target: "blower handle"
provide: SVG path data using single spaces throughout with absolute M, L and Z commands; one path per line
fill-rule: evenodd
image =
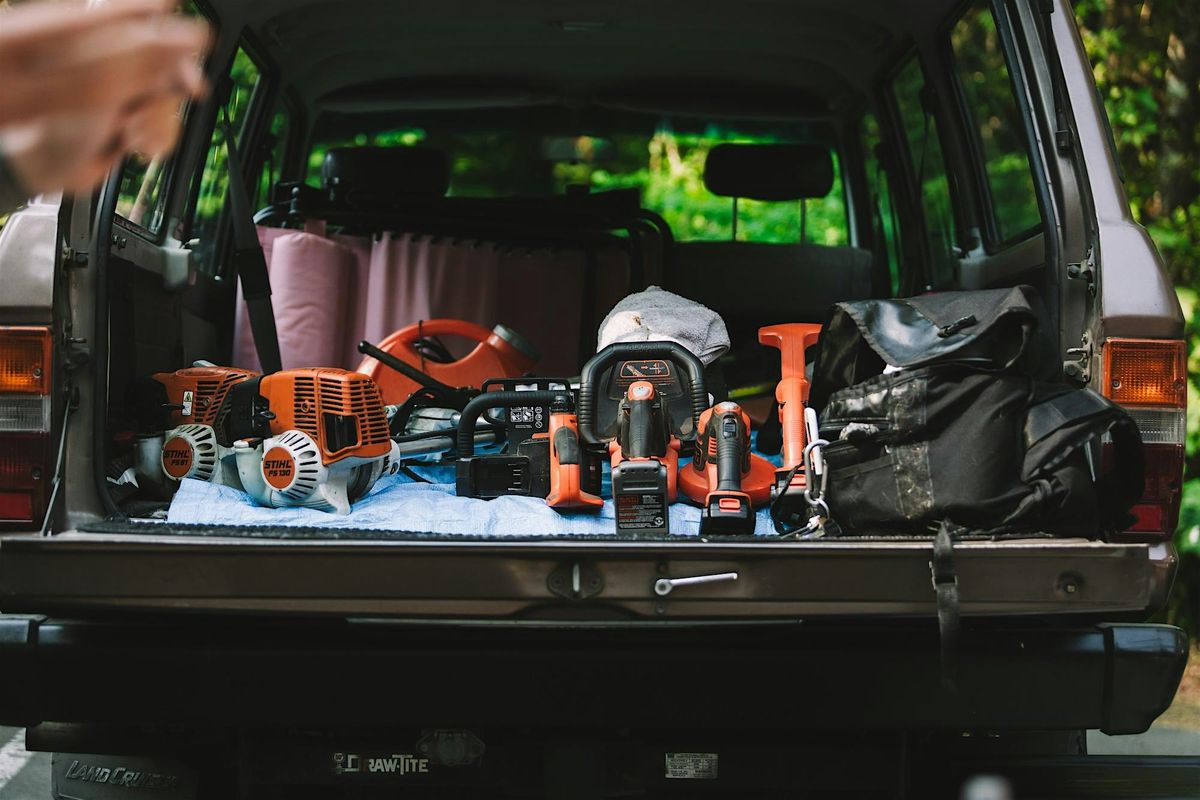
M 807 323 L 791 323 L 760 328 L 759 339 L 761 344 L 777 348 L 781 353 L 781 379 L 776 390 L 776 395 L 782 428 L 784 469 L 790 469 L 802 463 L 806 437 L 804 417 L 804 408 L 808 400 L 810 385 L 806 374 L 805 351 L 819 340 L 822 325 Z
M 744 445 L 745 437 L 744 421 L 741 408 L 734 405 L 734 409 L 723 411 L 714 419 L 710 420 L 709 425 L 718 425 L 716 432 L 716 454 L 717 490 L 724 492 L 740 492 L 742 488 L 742 479 L 743 469 L 746 464 Z
M 524 406 L 550 406 L 558 402 L 571 403 L 571 392 L 564 390 L 542 390 L 540 391 L 498 391 L 482 393 L 471 400 L 461 412 L 457 433 L 457 454 L 459 458 L 468 458 L 474 455 L 476 421 L 483 412 L 495 408 L 503 408 L 507 409 Z
M 363 354 L 375 359 L 385 366 L 402 374 L 424 387 L 439 393 L 453 393 L 459 390 L 436 379 L 367 341 L 363 340 L 358 343 L 358 351 Z
M 665 452 L 658 452 L 654 438 L 655 421 L 652 407 L 656 396 L 653 384 L 645 381 L 639 381 L 630 386 L 627 392 L 627 399 L 629 414 L 627 441 L 621 443 L 625 458 L 648 458 L 654 456 L 664 456 Z
M 595 445 L 604 443 L 595 434 L 596 384 L 605 370 L 611 368 L 619 361 L 652 358 L 661 358 L 671 361 L 686 373 L 690 384 L 693 431 L 698 430 L 700 416 L 708 407 L 708 394 L 704 378 L 704 366 L 698 357 L 678 343 L 667 341 L 651 342 L 620 342 L 611 344 L 588 361 L 581 373 L 578 409 L 577 415 L 582 439 L 589 444 Z

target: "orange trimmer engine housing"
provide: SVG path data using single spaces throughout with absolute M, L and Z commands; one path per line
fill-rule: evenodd
M 257 375 L 252 371 L 231 367 L 203 366 L 182 369 L 177 371 L 153 374 L 153 379 L 164 386 L 167 398 L 168 428 L 186 424 L 215 425 L 220 411 L 231 387 Z
M 705 411 L 700 419 L 692 462 L 679 470 L 679 490 L 694 503 L 706 506 L 712 493 L 724 488 L 721 483 L 730 483 L 730 476 L 721 476 L 718 453 L 722 438 L 732 436 L 737 439 L 736 446 L 738 455 L 737 476 L 739 485 L 730 489 L 746 495 L 755 508 L 769 502 L 776 477 L 776 469 L 769 461 L 751 452 L 750 429 L 750 418 L 740 406 L 732 402 L 725 402 Z
M 269 409 L 267 423 L 272 436 L 295 430 L 308 434 L 318 445 L 322 463 L 327 465 L 349 457 L 376 458 L 388 455 L 391 447 L 387 416 L 378 386 L 365 374 L 334 368 L 313 368 L 282 371 L 263 377 L 258 390 Z
M 281 371 L 239 385 L 231 391 L 224 420 L 225 435 L 234 440 L 232 450 L 242 488 L 264 507 L 303 506 L 343 515 L 350 513 L 352 502 L 366 494 L 381 476 L 394 474 L 399 467 L 399 451 L 390 436 L 386 412 L 378 387 L 367 375 L 334 368 L 315 368 Z
M 778 478 L 794 473 L 790 486 L 803 490 L 805 483 L 803 468 L 803 454 L 807 441 L 805 422 L 805 409 L 809 396 L 810 384 L 806 373 L 805 350 L 819 341 L 822 325 L 807 323 L 792 323 L 764 327 L 759 330 L 759 340 L 761 344 L 779 349 L 781 353 L 781 379 L 775 391 L 783 436 L 782 469 L 777 472 Z
M 223 440 L 217 433 L 221 416 L 227 409 L 226 401 L 233 387 L 254 379 L 258 373 L 236 368 L 215 366 L 197 366 L 172 372 L 158 373 L 151 376 L 163 389 L 165 431 L 160 430 L 151 435 L 139 437 L 138 454 L 138 471 L 141 476 L 170 488 L 185 478 L 230 483 L 230 474 L 223 468 L 222 461 L 231 442 Z
M 495 378 L 519 377 L 527 374 L 541 356 L 536 348 L 512 329 L 498 324 L 491 330 L 471 322 L 452 319 L 432 319 L 411 325 L 396 331 L 379 343 L 379 348 L 443 384 L 455 388 L 479 388 L 485 381 Z M 367 357 L 359 364 L 358 371 L 372 378 L 379 386 L 386 403 L 401 405 L 421 387 L 414 379 L 386 366 L 374 358 Z M 419 341 L 433 337 L 458 337 L 479 343 L 466 356 L 448 363 L 433 360 L 423 355 L 418 346 Z

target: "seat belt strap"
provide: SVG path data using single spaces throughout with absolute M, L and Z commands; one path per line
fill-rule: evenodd
M 261 369 L 264 374 L 278 372 L 282 367 L 278 336 L 271 297 L 271 288 L 266 261 L 251 214 L 250 205 L 245 186 L 245 179 L 232 125 L 227 110 L 223 109 L 228 171 L 227 207 L 230 215 L 233 235 L 233 272 L 240 281 L 242 294 L 246 304 L 250 326 Z
M 941 682 L 947 691 L 956 692 L 958 634 L 960 629 L 960 601 L 958 579 L 955 569 L 953 553 L 953 536 L 947 523 L 942 521 L 934 540 L 933 553 L 930 568 L 933 588 L 935 592 L 940 646 Z

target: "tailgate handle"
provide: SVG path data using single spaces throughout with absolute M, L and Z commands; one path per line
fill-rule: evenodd
M 679 578 L 666 578 L 658 579 L 654 584 L 654 593 L 659 596 L 667 596 L 677 587 L 723 582 L 732 582 L 738 580 L 738 572 L 726 572 L 707 575 Z

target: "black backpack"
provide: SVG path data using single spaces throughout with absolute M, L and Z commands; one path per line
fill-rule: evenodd
M 834 306 L 818 347 L 809 404 L 820 414 L 821 437 L 830 443 L 823 450 L 829 474 L 825 501 L 844 534 L 922 534 L 946 523 L 961 535 L 1067 535 L 1094 538 L 1130 524 L 1129 509 L 1142 494 L 1143 464 L 1140 439 L 1135 423 L 1124 410 L 1092 391 L 1043 382 L 1034 376 L 1029 345 L 1037 329 L 1037 300 L 1031 288 L 944 293 L 909 299 L 844 303 Z M 1110 468 L 1102 471 L 1093 443 L 1106 435 L 1114 445 Z

